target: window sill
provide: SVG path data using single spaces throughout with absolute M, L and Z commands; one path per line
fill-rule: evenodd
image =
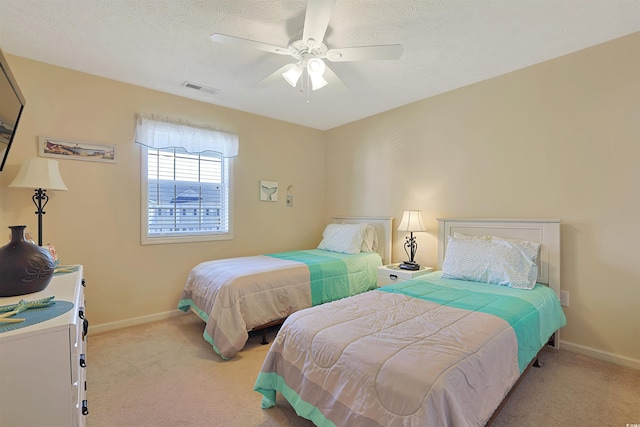
M 232 240 L 234 234 L 230 233 L 225 234 L 203 234 L 195 235 L 173 236 L 164 236 L 154 237 L 142 236 L 141 241 L 141 245 L 165 244 L 186 243 L 190 243 L 211 241 Z

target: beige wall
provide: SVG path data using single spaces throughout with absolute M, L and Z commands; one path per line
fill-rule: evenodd
M 565 347 L 640 367 L 640 193 L 640 33 L 377 115 L 327 132 L 326 168 L 327 213 L 391 215 L 399 220 L 404 209 L 420 209 L 429 231 L 418 235 L 418 262 L 434 266 L 437 260 L 437 217 L 561 218 L 561 288 L 570 292 L 570 307 L 566 308 L 568 325 L 560 334 Z M 403 235 L 397 235 L 394 244 L 394 260 L 404 260 Z
M 101 325 L 165 313 L 175 309 L 179 295 L 190 268 L 204 260 L 317 246 L 324 223 L 324 136 L 323 132 L 225 108 L 218 107 L 9 55 L 10 66 L 28 102 L 4 171 L 0 175 L 0 242 L 6 240 L 9 225 L 26 224 L 35 236 L 37 231 L 37 218 L 31 198 L 33 190 L 7 188 L 25 158 L 37 156 L 38 136 L 117 145 L 119 161 L 115 164 L 68 160 L 59 160 L 61 174 L 70 191 L 51 193 L 43 220 L 43 241 L 54 243 L 63 264 L 84 264 L 87 283 L 87 308 L 92 325 Z M 240 142 L 240 156 L 233 160 L 233 179 L 234 239 L 230 241 L 140 246 L 140 148 L 133 143 L 135 112 L 156 113 L 237 130 Z M 259 201 L 259 180 L 277 181 L 281 185 L 278 203 Z M 288 185 L 294 185 L 294 208 L 285 207 L 284 196 Z
M 44 239 L 55 244 L 64 263 L 82 263 L 86 267 L 88 306 L 94 326 L 173 311 L 187 272 L 195 264 L 206 259 L 315 246 L 326 218 L 332 215 L 388 215 L 399 218 L 404 209 L 420 209 L 430 232 L 418 235 L 420 264 L 436 265 L 437 217 L 481 217 L 562 218 L 562 288 L 570 292 L 570 306 L 566 310 L 569 323 L 561 335 L 565 348 L 640 367 L 640 191 L 640 33 L 406 106 L 325 132 L 321 132 L 10 56 L 9 61 L 28 103 L 7 167 L 0 175 L 0 228 L 25 222 L 35 232 L 36 220 L 29 190 L 7 189 L 24 157 L 37 156 L 37 136 L 42 135 L 117 145 L 120 158 L 117 165 L 66 160 L 59 165 L 70 191 L 53 193 L 44 218 Z M 236 129 L 240 136 L 240 155 L 234 162 L 234 198 L 235 240 L 225 242 L 140 246 L 139 150 L 133 143 L 134 113 L 139 111 L 159 113 Z M 295 185 L 295 208 L 258 201 L 258 180 L 278 181 L 282 189 Z M 402 234 L 395 237 L 394 260 L 403 260 Z

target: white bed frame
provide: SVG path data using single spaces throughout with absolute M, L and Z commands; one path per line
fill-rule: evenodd
M 448 238 L 456 232 L 469 235 L 489 235 L 514 238 L 540 243 L 540 253 L 538 257 L 538 277 L 537 282 L 549 286 L 560 297 L 560 219 L 480 219 L 458 218 L 439 218 L 438 255 L 438 269 L 442 268 L 448 242 Z M 559 349 L 559 331 L 553 335 L 553 348 Z
M 333 223 L 359 224 L 364 223 L 370 224 L 376 227 L 379 242 L 377 252 L 381 256 L 383 265 L 391 263 L 392 245 L 392 227 L 393 217 L 356 217 L 339 216 L 335 217 L 332 217 Z

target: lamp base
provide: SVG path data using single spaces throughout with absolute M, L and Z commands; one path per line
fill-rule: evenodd
M 399 268 L 401 269 L 415 271 L 420 269 L 420 265 L 418 263 L 411 261 L 404 261 L 403 263 L 399 264 Z

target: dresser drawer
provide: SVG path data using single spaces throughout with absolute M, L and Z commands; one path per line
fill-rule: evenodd
M 400 269 L 397 264 L 389 264 L 391 265 L 379 266 L 377 272 L 377 279 L 378 287 L 389 285 L 395 283 L 412 279 L 433 271 L 433 268 L 429 267 L 420 267 L 420 270 L 413 271 L 409 270 Z

